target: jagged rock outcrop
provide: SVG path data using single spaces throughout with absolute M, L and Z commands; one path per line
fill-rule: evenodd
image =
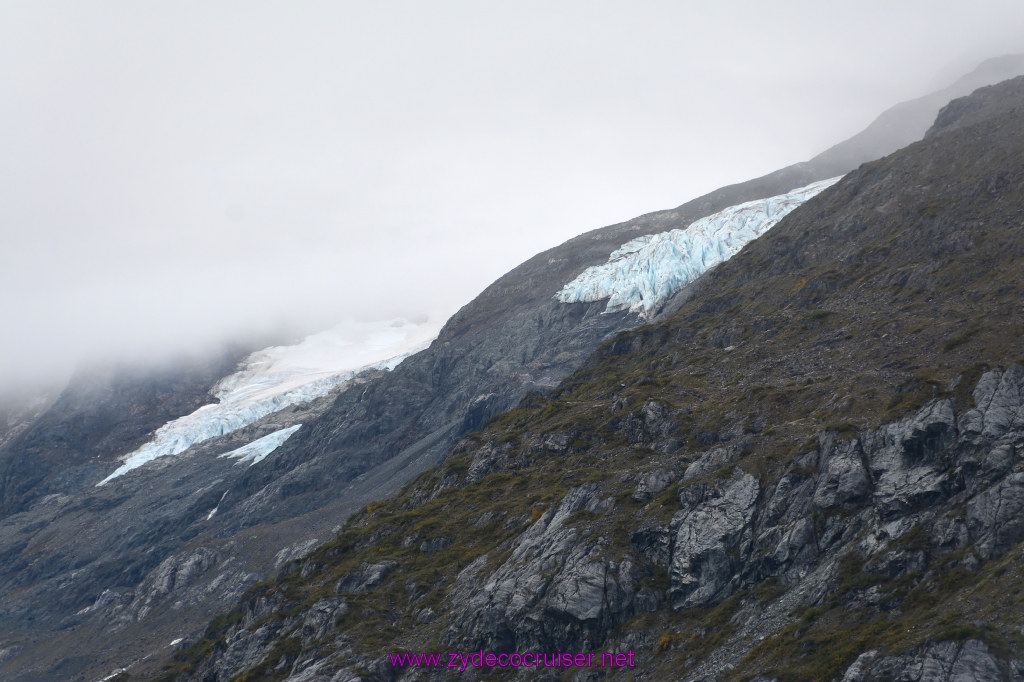
M 844 439 L 833 431 L 820 433 L 816 449 L 795 461 L 770 492 L 762 490 L 757 477 L 743 471 L 741 463 L 725 477 L 679 482 L 678 510 L 667 524 L 631 531 L 627 553 L 611 561 L 606 550 L 611 538 L 589 526 L 616 511 L 615 499 L 603 496 L 597 483 L 574 487 L 516 536 L 475 559 L 458 573 L 439 613 L 433 608 L 415 610 L 416 621 L 427 625 L 442 617 L 444 646 L 460 651 L 597 650 L 612 646 L 617 631 L 635 615 L 669 610 L 682 613 L 719 604 L 770 579 L 782 579 L 784 608 L 751 599 L 750 606 L 763 616 L 739 619 L 732 638 L 741 641 L 745 631 L 758 632 L 754 647 L 792 622 L 793 609 L 825 608 L 838 600 L 841 609 L 887 610 L 885 590 L 874 587 L 850 590 L 836 557 L 858 558 L 865 586 L 935 574 L 949 554 L 970 546 L 978 557 L 966 563 L 972 572 L 1024 539 L 1018 496 L 1024 493 L 1024 457 L 1011 453 L 1013 470 L 994 480 L 983 468 L 964 465 L 1009 436 L 1024 445 L 1024 430 L 994 432 L 988 437 L 958 430 L 950 400 L 934 400 L 909 417 Z M 400 565 L 392 561 L 363 566 L 337 583 L 338 597 L 321 599 L 300 618 L 254 628 L 250 614 L 225 634 L 225 651 L 210 662 L 219 680 L 261 662 L 275 643 L 291 630 L 308 647 L 333 636 L 350 608 L 344 594 L 373 593 Z M 1010 679 L 1024 669 L 1019 661 L 996 656 L 981 640 L 931 642 L 910 653 L 883 656 L 876 650 L 864 650 L 842 672 L 842 680 L 893 679 L 920 680 Z M 1016 364 L 1006 370 L 983 373 L 978 390 L 1000 381 L 1008 392 L 1024 390 L 1024 372 Z M 700 670 L 691 679 L 716 679 L 738 664 L 740 650 Z M 1003 403 L 988 401 L 971 410 L 974 419 L 1000 419 Z M 293 679 L 304 679 L 303 666 L 326 663 L 314 657 L 289 664 Z M 660 591 L 644 581 L 653 571 L 668 574 L 669 582 Z M 870 477 L 867 462 L 885 462 L 885 476 Z M 957 482 L 935 495 L 935 476 Z M 380 660 L 370 679 L 391 679 Z M 647 477 L 659 484 L 673 478 L 662 469 Z M 930 476 L 915 475 L 924 460 L 933 462 Z
M 198 577 L 215 567 L 219 558 L 216 553 L 204 548 L 198 548 L 181 556 L 172 556 L 162 562 L 147 578 L 140 586 L 136 598 L 131 605 L 132 617 L 136 620 L 143 618 L 151 609 L 154 603 L 165 598 L 175 591 L 183 592 L 185 587 L 191 583 Z
M 820 462 L 818 467 L 820 472 L 813 492 L 813 503 L 816 508 L 823 511 L 837 507 L 860 503 L 871 491 L 871 480 L 864 464 L 864 456 L 857 442 L 843 441 L 836 441 L 832 434 L 826 434 L 819 442 Z
M 1024 371 L 1019 365 L 1014 365 L 1005 372 L 998 371 L 986 373 L 982 378 L 973 394 L 976 407 L 963 415 L 958 427 L 964 433 L 990 439 L 995 439 L 1005 434 L 1007 430 L 1020 424 L 1022 401 L 1019 385 L 1021 375 Z
M 1024 538 L 1024 472 L 1011 474 L 992 488 L 979 495 L 969 503 L 967 510 L 967 526 L 972 536 L 978 539 L 977 548 L 981 558 L 988 559 L 999 554 L 1008 546 Z
M 341 579 L 335 587 L 335 591 L 339 593 L 358 593 L 368 591 L 375 587 L 391 572 L 398 566 L 398 562 L 390 561 L 364 565 L 361 569 L 350 574 Z
M 673 608 L 679 609 L 708 604 L 719 600 L 731 591 L 730 583 L 739 563 L 728 555 L 733 549 L 740 560 L 749 554 L 751 525 L 759 492 L 759 485 L 756 479 L 748 474 L 739 473 L 723 490 L 708 488 L 697 493 L 701 501 L 692 504 L 692 491 L 686 488 L 679 494 L 685 508 L 673 518 L 671 527 L 676 529 L 670 569 L 671 584 L 670 595 Z
M 1024 664 L 1015 660 L 1002 665 L 983 642 L 971 639 L 961 643 L 950 641 L 931 644 L 912 654 L 879 658 L 876 651 L 864 652 L 843 675 L 842 682 L 862 682 L 875 679 L 896 679 L 908 682 L 992 682 L 1024 679 Z
M 607 513 L 614 501 L 597 497 L 597 487 L 589 485 L 571 489 L 556 509 L 547 511 L 514 542 L 511 555 L 493 572 L 485 574 L 488 557 L 484 556 L 462 571 L 453 590 L 462 597 L 454 603 L 460 613 L 449 627 L 449 642 L 468 650 L 481 647 L 494 650 L 517 646 L 524 649 L 556 643 L 568 647 L 588 639 L 588 632 L 601 632 L 621 621 L 629 614 L 633 588 L 629 566 L 604 563 L 598 550 L 601 539 L 580 543 L 577 530 L 564 524 L 576 512 Z
M 884 583 L 934 573 L 947 553 L 971 546 L 980 558 L 968 563 L 974 570 L 1024 539 L 1016 496 L 1024 492 L 1024 473 L 1006 472 L 995 480 L 981 467 L 964 466 L 1008 438 L 1024 444 L 1024 431 L 1000 430 L 987 436 L 959 431 L 948 399 L 932 400 L 912 416 L 843 439 L 834 430 L 818 434 L 817 449 L 797 460 L 768 494 L 740 465 L 723 479 L 681 481 L 677 511 L 667 525 L 642 527 L 630 533 L 630 552 L 615 561 L 605 552 L 609 539 L 587 524 L 613 512 L 616 504 L 593 483 L 572 487 L 557 504 L 494 552 L 482 554 L 459 572 L 442 608 L 444 645 L 454 650 L 593 650 L 608 646 L 608 639 L 635 614 L 719 605 L 731 595 L 779 577 L 790 587 L 782 598 L 792 607 L 821 607 L 839 598 L 846 607 L 885 609 L 885 593 L 876 587 L 848 592 L 834 556 L 861 557 L 863 575 Z M 287 622 L 253 628 L 254 616 L 248 614 L 224 636 L 225 651 L 212 664 L 219 680 L 256 664 L 294 627 L 305 647 L 331 637 L 350 608 L 344 594 L 373 593 L 399 565 L 394 560 L 362 566 L 342 579 L 334 589 L 342 595 L 317 601 L 293 627 Z M 932 642 L 911 653 L 881 656 L 877 650 L 862 651 L 843 673 L 842 680 L 893 679 L 921 680 L 1008 679 L 1022 664 L 993 654 L 981 640 Z M 999 382 L 1009 393 L 1024 390 L 1024 374 L 1016 364 L 1003 373 L 996 369 L 981 376 L 979 391 Z M 1005 410 L 1002 401 L 981 401 L 971 419 L 998 420 Z M 671 581 L 664 591 L 643 584 L 652 569 L 666 571 Z M 738 662 L 735 656 L 700 674 L 717 679 Z M 432 607 L 415 611 L 418 623 L 432 624 L 439 615 Z M 885 476 L 870 477 L 867 466 L 872 461 L 885 462 Z M 777 634 L 788 621 L 754 600 L 755 607 L 773 615 Z M 737 635 L 766 622 L 757 618 L 741 620 Z M 935 475 L 955 481 L 935 496 Z M 925 461 L 933 462 L 930 476 L 913 475 Z M 1013 470 L 1024 470 L 1024 459 L 1011 450 Z M 664 470 L 649 474 L 652 481 L 673 480 Z M 924 546 L 904 546 L 909 536 L 924 538 Z M 291 679 L 306 679 L 296 661 Z M 509 555 L 495 565 L 493 553 Z M 260 602 L 249 610 L 262 613 Z
M 661 469 L 657 470 L 641 476 L 632 497 L 635 501 L 642 502 L 650 499 L 664 490 L 678 478 L 677 474 L 671 470 Z

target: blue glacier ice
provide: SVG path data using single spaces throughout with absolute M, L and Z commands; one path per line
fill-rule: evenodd
M 609 299 L 604 312 L 630 311 L 645 314 L 712 267 L 728 259 L 740 251 L 744 245 L 763 234 L 800 205 L 838 181 L 841 176 L 814 183 L 781 195 L 736 205 L 696 221 L 685 228 L 634 238 L 611 253 L 607 263 L 588 268 L 554 295 L 561 302 L 590 302 Z
M 218 402 L 202 406 L 192 413 L 169 422 L 158 429 L 149 442 L 122 458 L 122 465 L 96 485 L 101 485 L 159 457 L 180 454 L 193 445 L 215 437 L 231 433 L 268 415 L 295 404 L 305 403 L 326 395 L 366 369 L 392 370 L 407 357 L 427 347 L 439 330 L 439 322 L 414 323 L 401 319 L 373 323 L 345 322 L 327 331 L 312 335 L 295 345 L 270 347 L 251 354 L 241 365 L 240 370 L 220 380 L 212 391 Z
M 250 466 L 259 462 L 280 446 L 296 431 L 303 425 L 301 423 L 271 433 L 234 450 L 230 451 L 219 456 L 239 459 L 239 463 L 249 462 Z

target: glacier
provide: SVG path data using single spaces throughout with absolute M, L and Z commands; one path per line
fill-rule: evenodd
M 202 406 L 195 411 L 165 424 L 154 432 L 152 439 L 136 450 L 122 457 L 122 464 L 96 485 L 100 486 L 159 457 L 180 454 L 195 444 L 236 431 L 288 406 L 308 402 L 326 395 L 367 369 L 392 370 L 409 356 L 426 348 L 440 330 L 440 323 L 429 319 L 417 322 L 396 318 L 377 322 L 345 321 L 326 331 L 311 335 L 294 345 L 274 346 L 252 353 L 241 363 L 238 371 L 220 380 L 211 392 L 218 402 Z
M 739 204 L 693 222 L 686 228 L 638 237 L 623 244 L 609 256 L 608 262 L 588 268 L 561 289 L 553 298 L 564 303 L 597 301 L 608 299 L 604 313 L 627 310 L 645 315 L 707 270 L 737 254 L 744 245 L 763 234 L 794 209 L 840 180 L 842 175 L 810 184 L 777 196 Z
M 271 433 L 232 451 L 219 455 L 221 457 L 238 458 L 240 463 L 249 462 L 250 466 L 259 462 L 280 446 L 296 431 L 303 425 L 301 423 Z

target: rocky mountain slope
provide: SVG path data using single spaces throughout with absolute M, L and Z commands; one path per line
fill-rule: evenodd
M 213 385 L 233 368 L 245 353 L 238 348 L 205 358 L 179 360 L 156 367 L 131 366 L 113 372 L 109 367 L 95 366 L 79 372 L 48 409 L 20 423 L 17 435 L 6 439 L 0 454 L 0 519 L 22 511 L 44 496 L 73 490 L 90 481 L 118 454 L 126 452 L 142 444 L 150 433 L 168 421 L 191 411 L 204 404 Z
M 158 428 L 210 401 L 210 392 L 252 347 L 185 367 L 81 375 L 48 409 L 18 425 L 19 432 L 0 447 L 0 592 L 0 678 L 21 680 L 88 679 L 127 666 L 136 674 L 151 668 L 179 641 L 194 639 L 211 616 L 234 603 L 249 584 L 272 576 L 290 558 L 332 538 L 353 511 L 389 495 L 440 460 L 462 436 L 523 399 L 549 405 L 544 395 L 584 364 L 599 345 L 624 330 L 701 299 L 726 321 L 715 334 L 719 341 L 734 337 L 741 323 L 714 287 L 689 285 L 649 310 L 605 313 L 605 300 L 565 303 L 553 296 L 588 268 L 604 264 L 612 253 L 634 238 L 685 228 L 696 220 L 744 202 L 770 197 L 834 176 L 919 137 L 922 132 L 910 126 L 897 135 L 866 132 L 851 157 L 850 147 L 742 184 L 727 187 L 673 209 L 590 232 L 530 259 L 494 283 L 451 319 L 428 350 L 409 358 L 391 372 L 370 371 L 326 396 L 265 415 L 245 427 L 135 468 L 96 487 L 121 467 L 121 459 L 144 444 Z M 255 463 L 219 456 L 302 423 L 274 453 Z M 902 106 L 903 112 L 936 111 L 939 103 L 927 98 Z M 802 295 L 829 289 L 827 280 L 808 282 Z M 669 452 L 678 435 L 667 434 L 657 452 Z M 700 437 L 712 444 L 719 429 L 704 429 Z
M 547 395 L 535 392 L 462 439 L 440 466 L 422 474 L 395 498 L 365 507 L 327 544 L 285 566 L 277 578 L 252 586 L 236 608 L 211 622 L 202 638 L 175 654 L 162 679 L 304 681 L 442 678 L 447 669 L 395 666 L 388 652 L 614 652 L 634 665 L 600 668 L 466 668 L 469 678 L 594 679 L 600 676 L 652 679 L 907 680 L 1024 679 L 1024 522 L 1024 313 L 1020 306 L 1024 258 L 1024 78 L 1018 78 L 950 103 L 921 142 L 860 168 L 789 215 L 768 233 L 698 281 L 689 298 L 664 320 L 614 337 Z

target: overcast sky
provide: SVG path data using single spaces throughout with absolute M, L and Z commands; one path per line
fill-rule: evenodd
M 447 316 L 519 261 L 584 231 L 681 203 L 702 193 L 812 156 L 863 128 L 886 107 L 944 86 L 988 56 L 1024 51 L 1024 4 L 1020 0 L 807 2 L 563 1 L 266 2 L 205 0 L 190 2 L 0 0 L 0 385 L 65 372 L 85 353 L 160 353 L 287 321 L 312 328 L 348 318 Z

